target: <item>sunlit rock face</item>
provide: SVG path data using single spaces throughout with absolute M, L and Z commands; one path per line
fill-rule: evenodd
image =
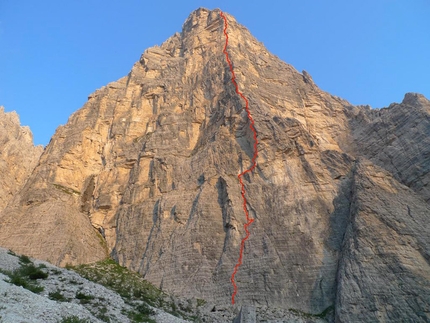
M 197 9 L 185 22 L 181 33 L 175 34 L 161 45 L 146 50 L 127 76 L 94 92 L 83 107 L 72 115 L 66 125 L 58 128 L 27 183 L 1 215 L 0 245 L 61 265 L 96 261 L 110 254 L 121 264 L 138 272 L 161 288 L 178 295 L 207 299 L 222 304 L 230 304 L 233 289 L 229 279 L 238 258 L 245 219 L 237 175 L 249 167 L 254 143 L 243 101 L 236 93 L 224 54 L 224 23 L 218 10 Z M 238 288 L 236 302 L 294 309 L 314 315 L 334 307 L 337 322 L 395 321 L 415 317 L 418 321 L 428 319 L 430 294 L 429 239 L 430 235 L 428 174 L 429 162 L 429 102 L 422 96 L 407 93 L 404 102 L 379 111 L 354 105 L 320 90 L 307 72 L 300 73 L 272 54 L 230 15 L 226 14 L 229 34 L 228 52 L 233 64 L 240 90 L 248 99 L 258 135 L 258 156 L 256 169 L 244 178 L 249 213 L 255 220 L 250 228 L 251 235 L 245 246 L 243 263 L 236 277 Z
M 36 165 L 43 150 L 42 146 L 35 147 L 33 143 L 33 137 L 29 128 L 25 126 L 20 126 L 20 122 L 18 114 L 14 111 L 6 113 L 4 107 L 0 106 L 0 194 L 0 213 L 12 199 L 15 194 L 20 190 Z

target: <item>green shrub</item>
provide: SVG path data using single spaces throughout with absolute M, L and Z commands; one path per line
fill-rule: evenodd
M 40 269 L 44 267 L 37 266 L 39 267 L 35 267 L 33 263 L 30 263 L 23 266 L 19 269 L 21 274 L 24 276 L 26 276 L 30 279 L 33 280 L 42 279 L 46 279 L 48 276 L 48 274 Z
M 62 274 L 62 271 L 54 268 L 55 269 L 51 269 L 51 273 L 55 275 L 59 275 Z
M 8 275 L 9 277 L 9 283 L 11 283 L 17 286 L 21 286 L 25 288 L 27 288 L 29 284 L 28 280 L 17 272 L 15 271 Z
M 106 316 L 106 312 L 102 312 L 95 315 L 98 319 L 99 319 L 104 322 L 109 323 L 111 322 L 110 318 L 107 314 Z M 106 310 L 107 312 L 107 309 Z
M 206 300 L 202 299 L 197 299 L 197 306 L 199 307 L 204 305 L 208 302 Z
M 138 304 L 140 305 L 135 306 L 136 311 L 144 315 L 154 315 L 155 313 L 155 311 L 145 303 Z
M 88 319 L 80 319 L 79 317 L 75 316 L 71 316 L 63 318 L 62 319 L 61 321 L 58 321 L 58 323 L 90 323 L 92 322 Z
M 156 323 L 156 321 L 150 318 L 146 315 L 135 311 L 131 311 L 127 313 L 127 317 L 133 322 L 143 322 Z
M 40 269 L 44 268 L 42 264 L 37 267 L 35 267 L 33 263 L 28 256 L 22 255 L 19 258 L 19 262 L 21 267 L 11 272 L 9 271 L 3 271 L 9 278 L 8 282 L 18 286 L 21 286 L 35 293 L 39 293 L 43 291 L 44 287 L 37 284 L 38 283 L 33 282 L 38 279 L 46 279 L 49 275 Z
M 81 304 L 87 304 L 91 302 L 94 298 L 95 297 L 91 295 L 87 295 L 85 294 L 80 292 L 76 292 L 76 296 L 75 294 L 76 299 L 79 299 Z
M 19 273 L 19 272 L 15 271 L 9 275 L 9 283 L 11 283 L 17 286 L 21 286 L 24 288 L 29 290 L 34 293 L 39 293 L 43 291 L 44 287 L 34 283 L 35 282 L 29 281 L 27 277 L 23 276 Z
M 20 264 L 28 264 L 32 263 L 32 262 L 29 257 L 25 255 L 21 255 L 20 257 L 19 255 L 19 260 Z
M 69 300 L 63 296 L 59 291 L 57 291 L 49 293 L 49 297 L 52 301 L 53 300 L 60 302 L 64 302 Z

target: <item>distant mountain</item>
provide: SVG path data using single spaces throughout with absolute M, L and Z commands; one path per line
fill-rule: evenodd
M 175 34 L 161 45 L 146 50 L 127 76 L 96 91 L 82 108 L 72 115 L 66 125 L 58 128 L 25 185 L 0 215 L 0 245 L 60 265 L 85 263 L 103 259 L 109 254 L 122 265 L 137 272 L 160 288 L 177 295 L 204 299 L 229 307 L 233 290 L 230 278 L 239 257 L 240 244 L 244 236 L 245 217 L 238 174 L 249 168 L 254 151 L 254 140 L 244 100 L 237 94 L 223 49 L 225 44 L 224 23 L 219 10 L 197 9 L 185 22 L 181 33 Z M 353 105 L 318 88 L 308 73 L 301 73 L 272 54 L 230 15 L 225 14 L 228 22 L 228 54 L 233 66 L 239 91 L 248 99 L 258 138 L 257 168 L 244 176 L 246 207 L 254 221 L 249 228 L 250 236 L 245 245 L 243 261 L 235 278 L 238 287 L 237 304 L 266 305 L 275 308 L 290 309 L 329 321 L 344 322 L 428 322 L 430 318 L 430 192 L 429 188 L 430 148 L 430 102 L 420 94 L 406 94 L 402 103 L 378 110 Z

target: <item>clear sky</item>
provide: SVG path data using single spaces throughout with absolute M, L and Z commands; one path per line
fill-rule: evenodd
M 106 84 L 126 75 L 145 49 L 161 43 L 174 33 L 181 30 L 182 24 L 191 12 L 199 7 L 218 8 L 231 14 L 273 53 L 300 71 L 307 70 L 319 87 L 354 104 L 369 104 L 373 107 L 384 107 L 393 102 L 400 102 L 406 92 L 420 92 L 430 99 L 430 0 L 283 0 L 261 1 L 253 0 L 205 1 L 185 0 L 181 1 L 161 0 L 155 1 L 133 0 L 73 0 L 69 1 L 49 0 L 0 0 L 0 105 L 4 105 L 6 111 L 17 110 L 23 125 L 29 125 L 34 135 L 35 143 L 46 145 L 58 126 L 67 122 L 68 117 L 85 103 L 89 94 Z

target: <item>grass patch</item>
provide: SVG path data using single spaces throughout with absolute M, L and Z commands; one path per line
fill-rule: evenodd
M 46 266 L 42 264 L 36 267 L 29 257 L 22 254 L 19 258 L 20 268 L 13 271 L 6 271 L 0 270 L 3 274 L 7 275 L 9 279 L 8 282 L 17 286 L 22 286 L 22 287 L 31 291 L 34 293 L 39 293 L 43 291 L 44 287 L 37 284 L 37 279 L 46 279 L 49 274 L 42 270 L 46 268 Z
M 148 315 L 147 316 L 151 315 L 155 315 L 155 311 L 145 303 L 141 303 L 135 307 L 137 311 L 138 312 L 144 315 Z
M 96 317 L 104 322 L 110 323 L 111 321 L 110 317 L 106 314 L 108 311 L 109 310 L 105 307 L 103 307 L 98 309 L 98 313 L 93 313 Z
M 58 184 L 53 184 L 54 187 L 62 191 L 67 194 L 71 195 L 76 194 L 74 195 L 79 195 L 82 194 L 78 191 L 72 188 L 68 187 Z
M 91 302 L 95 297 L 94 296 L 85 294 L 80 292 L 76 292 L 76 296 L 75 294 L 76 299 L 79 299 L 81 304 L 87 304 Z
M 202 299 L 197 299 L 197 307 L 199 307 L 204 306 L 207 302 L 206 300 Z
M 54 268 L 55 269 L 52 269 L 50 270 L 51 274 L 55 275 L 59 275 L 62 274 L 62 271 Z
M 8 282 L 17 286 L 21 286 L 26 289 L 29 290 L 34 293 L 39 293 L 43 291 L 44 287 L 37 284 L 31 281 L 26 277 L 21 275 L 19 272 L 15 271 L 7 275 L 9 276 L 9 280 Z
M 29 257 L 25 255 L 21 255 L 20 257 L 19 255 L 19 263 L 22 264 L 28 264 L 32 263 L 32 262 Z
M 60 302 L 67 302 L 68 300 L 67 298 L 58 291 L 53 292 L 49 293 L 49 299 L 54 300 Z
M 135 310 L 126 312 L 127 317 L 133 322 L 152 322 L 156 323 L 156 321 L 149 317 L 155 314 L 155 311 L 151 308 L 145 303 L 142 303 L 135 306 Z
M 157 322 L 153 319 L 145 315 L 135 311 L 131 311 L 127 313 L 127 317 L 134 323 L 141 322 L 155 323 Z
M 102 285 L 118 293 L 128 305 L 134 309 L 130 310 L 124 309 L 123 314 L 129 317 L 132 322 L 156 322 L 150 317 L 156 313 L 150 306 L 162 309 L 171 314 L 185 319 L 194 321 L 198 320 L 195 315 L 197 311 L 196 304 L 192 305 L 191 301 L 186 303 L 177 305 L 172 298 L 141 277 L 138 273 L 132 272 L 126 268 L 121 266 L 112 259 L 107 259 L 96 263 L 74 266 L 67 266 L 67 269 L 72 270 L 76 272 L 83 277 L 89 280 Z M 203 306 L 207 301 L 200 299 L 197 302 L 197 306 Z
M 167 295 L 145 280 L 138 274 L 130 271 L 124 267 L 121 266 L 111 259 L 107 259 L 98 263 L 86 265 L 81 265 L 73 267 L 69 267 L 85 278 L 92 281 L 100 284 L 118 293 L 119 295 L 128 300 L 141 300 L 153 306 L 161 306 L 163 303 L 163 298 Z
M 327 315 L 328 314 L 332 311 L 334 311 L 334 305 L 330 305 L 332 306 L 327 307 L 324 311 L 319 314 L 315 315 L 317 317 L 321 318 L 325 318 Z
M 325 318 L 330 312 L 334 310 L 334 306 L 332 305 L 328 307 L 325 310 L 318 314 L 316 314 L 306 313 L 296 309 L 289 309 L 289 311 L 299 316 L 301 316 L 305 318 Z
M 45 279 L 48 277 L 48 273 L 47 273 L 43 271 L 41 266 L 35 267 L 33 263 L 29 263 L 29 264 L 22 265 L 20 269 L 18 269 L 19 274 L 22 276 L 28 277 L 30 280 Z
M 61 319 L 58 323 L 90 323 L 92 322 L 88 319 L 80 319 L 79 317 L 75 316 L 69 316 Z

